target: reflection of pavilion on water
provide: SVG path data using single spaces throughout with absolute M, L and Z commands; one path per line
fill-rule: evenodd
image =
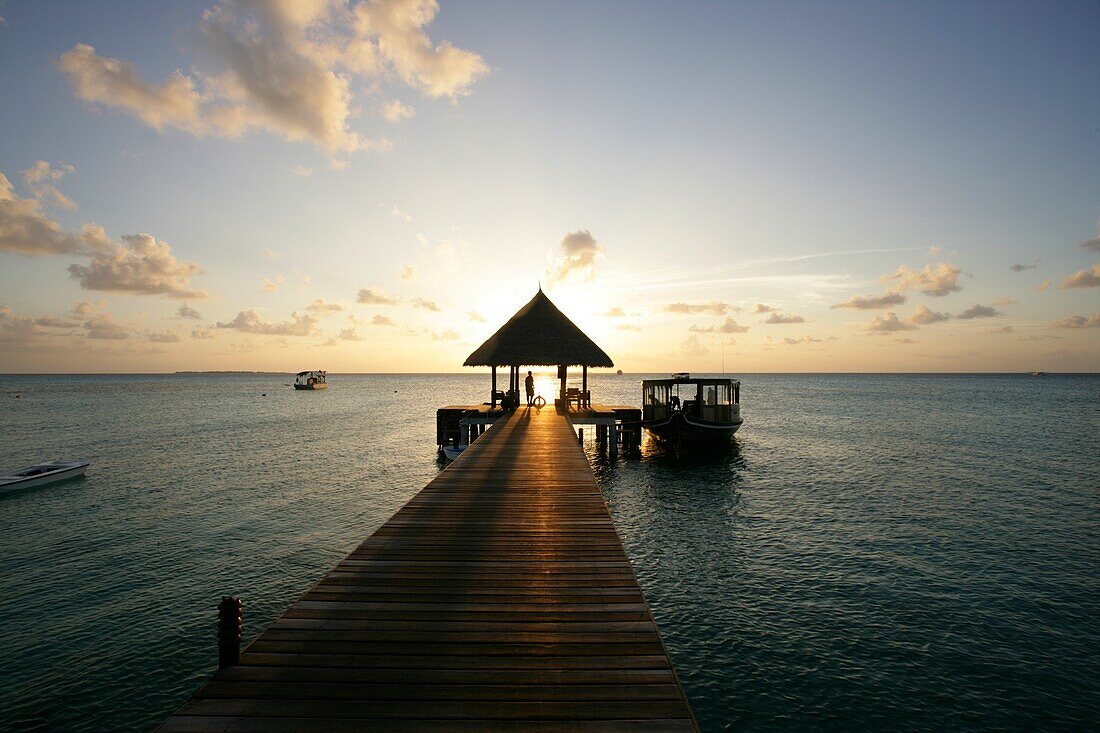
M 523 378 L 525 367 L 555 366 L 560 385 L 557 396 L 545 409 L 555 409 L 566 415 L 574 426 L 595 425 L 597 444 L 606 447 L 612 456 L 617 454 L 619 443 L 626 450 L 636 450 L 641 442 L 640 411 L 637 407 L 601 404 L 593 401 L 588 385 L 588 367 L 614 367 L 609 356 L 560 311 L 540 289 L 532 299 L 465 360 L 464 366 L 491 367 L 490 401 L 477 405 L 453 405 L 437 409 L 437 444 L 441 447 L 445 445 L 465 445 L 473 441 L 501 416 L 519 409 L 527 409 Z M 581 383 L 579 387 L 568 387 L 568 369 L 581 366 Z M 498 367 L 507 367 L 506 385 L 498 381 Z

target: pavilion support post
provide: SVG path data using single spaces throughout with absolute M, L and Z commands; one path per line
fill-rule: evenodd
M 587 377 L 588 376 L 587 372 L 588 368 L 587 365 L 582 365 L 582 399 L 585 403 L 586 406 L 588 406 L 587 401 L 587 394 L 588 390 Z
M 609 458 L 614 461 L 617 457 L 618 451 L 618 425 L 611 425 L 609 428 L 610 435 L 609 436 L 609 442 L 608 446 L 609 450 Z
M 559 365 L 558 370 L 558 374 L 560 382 L 560 391 L 559 398 L 562 405 L 568 410 L 568 406 L 566 403 L 567 381 L 567 365 Z
M 491 390 L 491 408 L 495 408 L 496 404 L 497 380 L 497 369 L 494 364 L 491 368 L 492 379 Z

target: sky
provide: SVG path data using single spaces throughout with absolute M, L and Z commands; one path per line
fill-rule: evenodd
M 451 372 L 540 288 L 627 372 L 933 372 L 1100 371 L 1100 4 L 1093 2 L 482 2 L 451 0 L 322 0 L 70 3 L 0 2 L 0 373 L 327 369 L 334 372 Z

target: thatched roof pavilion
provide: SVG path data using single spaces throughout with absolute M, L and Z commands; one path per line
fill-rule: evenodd
M 496 366 L 510 366 L 510 397 L 519 397 L 519 368 L 524 365 L 541 366 L 558 366 L 558 373 L 562 386 L 561 400 L 565 399 L 565 379 L 567 366 L 580 366 L 584 369 L 582 393 L 587 397 L 587 367 L 614 367 L 612 359 L 554 305 L 540 288 L 534 297 L 465 360 L 464 366 L 493 366 L 493 405 L 499 396 L 496 390 Z

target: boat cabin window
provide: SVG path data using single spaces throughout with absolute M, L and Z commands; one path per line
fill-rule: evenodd
M 669 385 L 645 385 L 643 392 L 643 413 L 644 419 L 660 419 L 668 417 L 670 410 L 671 389 Z

